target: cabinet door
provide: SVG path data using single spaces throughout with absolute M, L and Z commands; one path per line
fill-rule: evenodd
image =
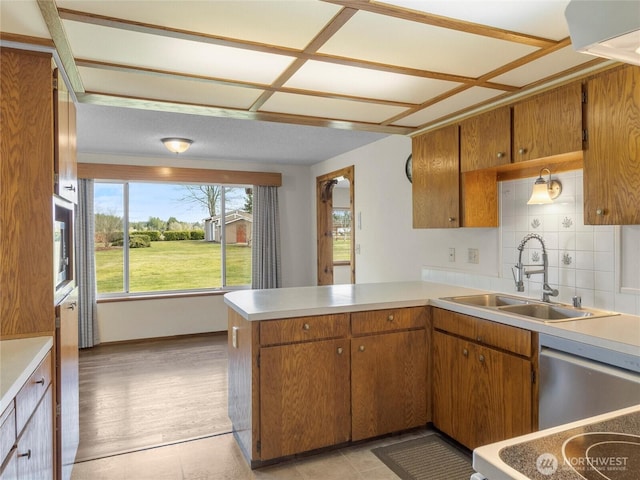
M 55 135 L 54 168 L 55 190 L 57 194 L 73 203 L 77 203 L 77 170 L 76 147 L 76 110 L 71 97 L 61 76 L 56 69 L 57 81 L 57 87 L 54 91 Z
M 348 339 L 338 339 L 262 348 L 260 354 L 260 417 L 261 459 L 266 460 L 342 443 L 350 440 L 350 360 Z
M 17 445 L 17 462 L 18 478 L 27 479 L 49 480 L 54 478 L 53 425 L 52 410 L 52 387 L 49 387 L 37 409 L 27 424 Z
M 353 338 L 351 344 L 352 377 L 351 384 L 352 406 L 352 440 L 359 440 L 423 425 L 427 423 L 426 347 L 425 330 L 408 331 Z
M 413 178 L 412 182 L 413 204 L 413 228 L 452 228 L 460 226 L 459 184 L 459 147 L 458 142 L 459 136 L 457 124 L 414 137 L 412 141 L 412 152 Z
M 75 458 L 79 441 L 79 400 L 78 391 L 79 387 L 78 368 L 78 329 L 77 288 L 56 308 L 56 315 L 60 320 L 59 326 L 56 330 L 57 398 L 60 413 L 57 419 L 57 459 L 58 479 L 67 480 L 71 477 L 71 472 Z
M 587 89 L 586 119 L 588 134 L 588 146 L 584 154 L 584 216 L 585 224 L 600 225 L 615 225 L 640 224 L 640 143 L 640 68 L 632 66 L 606 73 L 588 81 Z
M 544 93 L 517 104 L 513 108 L 513 162 L 535 159 L 582 150 L 582 90 L 580 82 L 573 84 Z
M 509 107 L 503 107 L 468 119 L 461 123 L 460 130 L 460 162 L 461 172 L 465 172 L 500 166 L 511 162 L 511 111 Z
M 436 331 L 434 337 L 433 409 L 434 425 L 470 449 L 533 431 L 532 418 L 532 400 L 531 363 L 527 360 L 482 346 Z

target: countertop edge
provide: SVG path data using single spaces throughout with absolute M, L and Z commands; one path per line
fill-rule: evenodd
M 1 388 L 0 391 L 0 414 L 7 408 L 31 375 L 53 346 L 53 337 L 49 336 L 43 336 L 41 337 L 32 337 L 23 339 L 7 340 L 0 341 L 0 353 L 2 360 L 0 367 Z M 8 348 L 12 348 L 22 344 L 25 348 L 20 355 L 12 355 L 8 358 L 2 352 Z M 17 342 L 10 344 L 6 342 Z

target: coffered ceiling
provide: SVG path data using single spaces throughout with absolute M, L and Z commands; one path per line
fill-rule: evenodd
M 2 0 L 2 41 L 25 41 L 56 47 L 80 106 L 79 111 L 90 124 L 100 112 L 124 112 L 118 118 L 152 112 L 195 115 L 204 122 L 208 118 L 270 122 L 315 128 L 296 130 L 320 135 L 328 129 L 348 134 L 357 143 L 365 143 L 389 134 L 410 134 L 584 69 L 594 68 L 602 61 L 572 50 L 564 14 L 568 0 L 445 1 L 391 0 L 384 2 L 358 0 L 156 1 Z M 238 132 L 247 122 L 235 122 Z

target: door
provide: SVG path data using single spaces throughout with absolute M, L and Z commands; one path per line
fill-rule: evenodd
M 79 441 L 79 398 L 78 391 L 79 387 L 78 368 L 78 321 L 77 298 L 78 290 L 76 287 L 56 309 L 56 318 L 60 320 L 56 330 L 56 339 L 57 379 L 56 383 L 57 393 L 57 403 L 59 407 L 59 416 L 56 423 L 57 429 L 58 458 L 57 460 L 58 478 L 62 480 L 70 479 Z
M 352 372 L 352 440 L 355 441 L 423 425 L 427 423 L 426 347 L 425 330 L 407 331 L 353 338 L 351 342 Z
M 350 363 L 348 338 L 262 348 L 260 352 L 260 422 L 261 459 L 266 460 L 347 442 L 350 438 Z
M 339 183 L 348 182 L 349 190 L 346 208 L 349 212 L 349 218 L 354 219 L 354 167 L 350 166 L 343 169 L 320 176 L 316 178 L 317 233 L 317 285 L 334 285 L 334 244 L 337 240 L 334 229 L 334 190 Z M 355 283 L 355 230 L 350 228 L 348 239 L 349 260 L 348 265 L 350 269 L 350 283 Z M 339 238 L 346 239 L 346 235 Z

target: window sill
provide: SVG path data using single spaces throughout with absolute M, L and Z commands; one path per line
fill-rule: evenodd
M 192 292 L 166 292 L 156 293 L 134 294 L 129 294 L 115 295 L 106 297 L 98 298 L 96 303 L 109 303 L 133 301 L 178 298 L 187 298 L 207 296 L 220 296 L 233 290 L 227 289 L 221 289 L 219 290 L 202 291 Z

